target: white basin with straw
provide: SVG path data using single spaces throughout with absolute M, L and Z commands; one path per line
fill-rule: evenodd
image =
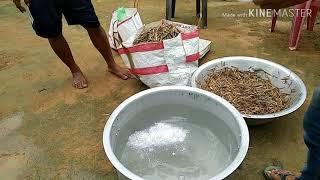
M 243 71 L 252 71 L 252 70 L 261 72 L 262 77 L 266 76 L 270 79 L 272 84 L 276 87 L 280 88 L 280 91 L 290 94 L 291 104 L 285 109 L 279 112 L 271 113 L 272 114 L 251 115 L 243 114 L 243 116 L 246 120 L 248 125 L 258 125 L 267 123 L 272 121 L 279 117 L 287 115 L 297 110 L 304 102 L 306 98 L 307 93 L 306 88 L 303 82 L 294 72 L 283 66 L 273 62 L 266 60 L 258 58 L 253 57 L 233 56 L 235 57 L 225 57 L 213 60 L 200 66 L 193 75 L 191 82 L 192 87 L 196 87 L 200 88 L 201 84 L 205 81 L 209 74 L 227 67 L 232 68 L 237 68 Z

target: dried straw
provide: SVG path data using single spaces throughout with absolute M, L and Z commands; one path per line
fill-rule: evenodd
M 224 68 L 224 69 L 211 73 L 205 81 L 201 84 L 201 88 L 216 94 L 222 97 L 228 101 L 236 107 L 242 114 L 251 115 L 261 115 L 273 113 L 278 112 L 285 109 L 290 105 L 290 101 L 289 94 L 284 93 L 280 91 L 280 89 L 272 85 L 271 81 L 267 78 L 265 79 L 257 75 L 257 72 L 247 71 L 241 71 L 236 68 Z
M 147 42 L 159 42 L 163 40 L 170 39 L 171 39 L 178 36 L 181 32 L 174 24 L 170 24 L 166 22 L 162 22 L 159 26 L 147 29 L 147 28 L 144 29 L 134 41 L 133 44 L 137 44 Z

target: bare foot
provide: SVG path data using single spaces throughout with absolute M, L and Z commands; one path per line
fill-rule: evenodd
M 73 77 L 73 86 L 78 89 L 82 89 L 88 87 L 88 84 L 86 79 L 82 72 L 80 71 L 81 72 L 72 73 Z
M 267 172 L 269 176 L 270 176 L 272 180 L 281 180 L 281 175 L 286 175 L 286 178 L 284 179 L 289 180 L 295 180 L 297 177 L 298 176 L 294 176 L 293 173 L 289 172 L 291 171 L 283 170 L 272 170 L 274 171 Z
M 129 70 L 126 69 L 119 66 L 119 65 L 115 65 L 113 66 L 109 66 L 108 71 L 121 78 L 121 79 L 126 80 L 129 78 L 130 74 Z

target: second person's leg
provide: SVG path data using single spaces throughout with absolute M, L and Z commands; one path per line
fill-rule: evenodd
M 309 150 L 307 162 L 306 166 L 302 172 L 301 176 L 298 178 L 294 177 L 291 172 L 284 170 L 276 170 L 267 172 L 267 180 L 281 180 L 281 176 L 289 175 L 284 179 L 289 180 L 320 180 L 320 86 L 318 86 L 314 92 L 312 99 L 304 118 L 305 142 Z
M 307 162 L 305 169 L 302 172 L 302 174 L 299 180 L 319 180 L 320 178 L 320 87 L 319 85 L 314 92 L 311 102 L 305 115 L 304 123 L 305 137 L 305 142 L 309 150 Z

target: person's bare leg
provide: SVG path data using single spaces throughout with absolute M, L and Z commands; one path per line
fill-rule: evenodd
M 112 54 L 107 37 L 107 36 L 104 29 L 100 26 L 97 28 L 86 28 L 87 31 L 93 44 L 96 48 L 101 54 L 104 58 L 108 66 L 108 70 L 112 73 L 125 80 L 128 79 L 129 73 L 129 71 L 128 70 L 123 68 L 116 64 L 112 55 Z
M 85 77 L 82 72 L 78 66 L 75 62 L 73 57 L 69 46 L 63 35 L 59 35 L 59 36 L 52 38 L 50 38 L 48 39 L 50 44 L 52 48 L 56 54 L 70 70 L 72 74 L 73 78 L 73 85 L 74 87 L 80 89 L 85 88 L 89 85 L 87 85 L 87 81 Z

